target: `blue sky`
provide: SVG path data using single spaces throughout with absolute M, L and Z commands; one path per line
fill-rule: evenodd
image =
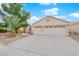
M 34 24 L 32 23 L 36 22 L 46 16 L 51 16 L 65 20 L 73 22 L 78 22 L 79 20 L 79 3 L 27 3 L 22 6 L 24 6 L 23 9 L 31 13 L 31 17 L 28 22 L 31 24 Z

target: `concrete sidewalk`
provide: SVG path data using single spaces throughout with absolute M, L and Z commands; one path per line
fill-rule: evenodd
M 39 56 L 36 54 L 30 53 L 25 50 L 16 48 L 14 48 L 2 45 L 2 47 L 0 44 L 0 56 Z
M 4 47 L 0 48 L 0 51 L 4 51 L 0 53 L 0 54 L 3 53 L 3 55 L 14 55 L 12 56 L 16 55 L 17 56 L 21 55 L 24 56 L 22 55 L 29 56 L 27 55 L 32 56 L 79 56 L 79 43 L 69 37 L 65 36 L 61 36 L 49 35 L 31 35 L 33 36 L 26 37 L 20 40 L 18 40 L 12 43 L 7 45 Z

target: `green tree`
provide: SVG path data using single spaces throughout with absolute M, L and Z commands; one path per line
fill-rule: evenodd
M 1 22 L 0 23 L 2 27 L 8 28 L 8 31 L 15 32 L 16 34 L 17 29 L 19 29 L 21 27 L 27 27 L 29 25 L 27 21 L 27 19 L 31 18 L 30 17 L 30 13 L 23 10 L 22 11 L 23 4 L 17 3 L 11 3 L 7 4 L 2 4 L 2 11 L 0 8 L 0 16 L 1 16 L 3 21 Z

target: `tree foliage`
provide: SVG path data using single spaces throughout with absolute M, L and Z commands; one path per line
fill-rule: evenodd
M 1 16 L 3 20 L 4 21 L 0 22 L 0 27 L 6 28 L 8 31 L 17 32 L 15 31 L 21 27 L 27 27 L 29 25 L 27 21 L 27 19 L 31 18 L 30 17 L 30 13 L 25 11 L 25 10 L 22 9 L 23 5 L 24 4 L 16 3 L 12 3 L 4 4 L 4 3 L 1 5 L 2 9 L 0 9 L 0 16 Z

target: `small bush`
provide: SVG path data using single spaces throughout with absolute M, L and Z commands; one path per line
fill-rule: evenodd
M 69 31 L 69 34 L 79 35 L 79 32 L 73 31 Z
M 0 33 L 4 33 L 8 31 L 6 29 L 2 29 L 1 27 L 0 32 Z
M 73 34 L 73 32 L 71 31 L 69 31 L 69 34 Z
M 78 35 L 79 33 L 78 32 L 74 32 L 73 34 Z

